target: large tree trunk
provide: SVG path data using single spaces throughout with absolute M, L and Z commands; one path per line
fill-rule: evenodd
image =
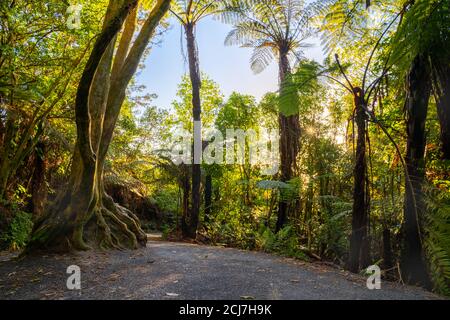
M 200 191 L 201 185 L 201 152 L 202 148 L 201 125 L 201 101 L 200 96 L 201 80 L 199 67 L 198 54 L 195 37 L 195 24 L 188 23 L 184 25 L 186 35 L 188 56 L 190 76 L 192 87 L 193 122 L 198 124 L 194 126 L 194 139 L 192 171 L 192 188 L 191 192 L 192 198 L 191 209 L 185 222 L 188 227 L 184 236 L 195 239 L 198 225 L 201 201 Z
M 450 160 L 450 65 L 448 61 L 443 61 L 438 58 L 432 58 L 434 90 L 436 98 L 438 115 L 440 124 L 441 136 L 441 142 L 442 156 L 444 160 Z
M 421 235 L 421 225 L 422 215 L 425 211 L 425 204 L 423 198 L 423 185 L 425 173 L 425 159 L 426 133 L 425 129 L 428 106 L 431 89 L 431 83 L 427 57 L 420 55 L 415 58 L 408 76 L 406 104 L 407 122 L 407 139 L 406 166 L 407 165 L 404 207 L 404 219 L 402 228 L 404 240 L 401 255 L 401 269 L 403 280 L 411 284 L 415 284 L 428 285 L 428 278 L 423 255 L 423 251 Z
M 138 218 L 128 210 L 116 204 L 104 191 L 103 178 L 103 167 L 107 152 L 128 84 L 137 69 L 141 57 L 157 25 L 169 8 L 170 0 L 159 0 L 149 15 L 133 45 L 131 43 L 136 23 L 136 14 L 135 10 L 138 0 L 110 1 L 103 30 L 98 38 L 82 76 L 77 92 L 76 105 L 77 140 L 73 158 L 69 183 L 65 191 L 60 194 L 53 205 L 48 208 L 46 214 L 35 226 L 27 251 L 35 249 L 53 249 L 57 250 L 80 249 L 87 249 L 92 245 L 97 245 L 102 248 L 135 248 L 146 243 L 146 234 L 142 231 Z M 114 60 L 114 65 L 111 70 L 115 40 L 126 18 L 127 22 Z
M 294 171 L 296 167 L 296 161 L 300 146 L 300 135 L 299 116 L 298 114 L 287 116 L 280 112 L 279 115 L 280 143 L 281 181 L 286 182 L 292 179 Z M 281 195 L 278 207 L 278 213 L 276 227 L 276 232 L 283 228 L 287 221 L 290 201 L 285 197 L 283 190 L 281 190 Z M 291 72 L 289 61 L 287 56 L 288 51 L 284 49 L 280 49 L 279 72 L 280 89 L 286 78 Z
M 363 258 L 367 255 L 361 250 L 368 250 L 367 227 L 368 222 L 367 209 L 366 178 L 367 161 L 366 156 L 366 115 L 364 94 L 360 88 L 354 88 L 354 94 L 357 130 L 357 137 L 356 156 L 354 170 L 353 211 L 352 212 L 352 232 L 350 240 L 350 250 L 347 265 L 348 270 L 355 273 L 359 272 L 361 267 L 366 267 L 367 260 Z

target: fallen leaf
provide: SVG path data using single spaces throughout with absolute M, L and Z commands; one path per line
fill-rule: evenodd
M 58 293 L 54 292 L 49 292 L 51 293 L 44 293 L 44 296 L 49 297 L 54 296 Z
M 167 296 L 174 297 L 178 297 L 179 295 L 180 294 L 172 293 L 166 293 Z
M 241 296 L 240 298 L 243 300 L 255 300 L 255 297 L 251 296 Z
M 108 279 L 112 281 L 114 281 L 118 279 L 119 277 L 120 279 L 120 275 L 118 274 L 111 274 Z

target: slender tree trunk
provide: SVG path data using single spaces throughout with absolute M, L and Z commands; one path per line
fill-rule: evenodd
M 206 174 L 205 181 L 205 222 L 209 222 L 210 218 L 212 201 L 212 178 L 211 174 Z
M 212 176 L 207 167 L 206 170 L 205 174 L 204 193 L 204 222 L 207 223 L 210 221 L 211 208 L 212 204 Z M 209 143 L 209 141 L 203 141 L 202 150 L 203 151 L 208 147 Z
M 367 240 L 367 206 L 366 183 L 366 170 L 367 166 L 366 151 L 366 116 L 364 94 L 360 88 L 355 88 L 354 94 L 357 130 L 357 137 L 356 156 L 354 170 L 353 210 L 352 213 L 352 232 L 350 240 L 350 247 L 349 258 L 347 264 L 347 269 L 352 272 L 357 273 L 361 267 L 365 267 L 366 261 L 363 261 L 364 254 L 361 250 L 368 250 Z
M 384 270 L 388 270 L 386 274 L 387 279 L 392 279 L 393 269 L 392 271 L 393 265 L 393 257 L 392 248 L 391 233 L 389 229 L 385 226 L 383 229 L 383 250 L 382 254 L 383 262 L 383 268 Z
M 432 61 L 433 69 L 434 91 L 436 96 L 437 108 L 440 125 L 442 156 L 444 160 L 450 160 L 450 65 L 448 61 L 442 61 L 437 58 L 433 58 Z
M 423 185 L 425 174 L 425 160 L 426 132 L 425 128 L 431 87 L 430 73 L 426 56 L 419 55 L 415 58 L 408 76 L 406 104 L 407 122 L 407 150 L 405 159 L 407 164 L 404 210 L 404 219 L 402 227 L 404 241 L 401 254 L 401 270 L 403 280 L 411 284 L 429 285 L 428 277 L 423 255 L 423 250 L 421 236 L 422 231 L 421 226 L 422 215 L 426 209 L 423 197 Z
M 280 139 L 281 181 L 286 182 L 292 179 L 294 171 L 296 167 L 296 161 L 299 150 L 300 135 L 299 118 L 298 114 L 287 116 L 280 112 L 279 117 Z M 290 201 L 284 196 L 283 190 L 281 190 L 281 195 L 278 207 L 278 213 L 276 227 L 276 232 L 283 228 L 287 221 L 288 215 L 288 210 Z M 288 51 L 284 49 L 280 49 L 279 72 L 280 89 L 288 75 L 291 73 L 290 67 L 287 55 Z
M 34 165 L 33 172 L 31 180 L 31 189 L 30 210 L 33 215 L 33 219 L 36 220 L 40 217 L 43 212 L 44 206 L 45 201 L 47 197 L 47 189 L 45 183 L 45 174 L 47 170 L 47 162 L 46 158 L 47 154 L 47 147 L 44 141 L 40 141 L 36 146 L 35 150 L 34 159 Z
M 184 164 L 182 166 L 182 176 L 181 181 L 183 193 L 182 204 L 182 215 L 181 228 L 183 237 L 188 237 L 189 235 L 189 227 L 188 223 L 190 198 L 190 176 L 189 169 L 188 165 Z
M 194 127 L 194 141 L 192 171 L 192 199 L 191 208 L 187 224 L 189 228 L 187 236 L 195 239 L 197 230 L 199 218 L 201 199 L 200 195 L 201 179 L 201 154 L 197 154 L 202 150 L 201 125 L 201 103 L 200 94 L 201 82 L 198 57 L 198 53 L 196 45 L 195 34 L 195 25 L 191 23 L 188 23 L 184 25 L 186 35 L 188 56 L 190 76 L 192 87 L 193 122 L 197 124 Z

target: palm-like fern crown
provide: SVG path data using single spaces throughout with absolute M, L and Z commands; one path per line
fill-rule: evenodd
M 400 26 L 392 42 L 393 51 L 392 60 L 398 63 L 401 70 L 406 71 L 414 58 L 420 54 L 431 54 L 433 58 L 441 60 L 447 65 L 450 60 L 450 2 L 447 0 L 416 0 L 411 2 L 411 6 L 407 11 Z
M 303 0 L 232 0 L 226 1 L 226 6 L 222 13 L 223 21 L 234 25 L 233 30 L 226 36 L 225 45 L 237 45 L 254 48 L 250 63 L 252 70 L 256 73 L 262 72 L 273 60 L 281 54 L 287 54 L 290 61 L 299 61 L 302 56 L 302 49 L 308 46 L 304 41 L 312 35 L 312 27 L 310 26 L 311 10 L 305 5 Z
M 218 0 L 177 0 L 173 2 L 171 11 L 175 16 L 183 25 L 190 24 L 194 25 L 200 20 L 205 17 L 213 14 L 217 12 L 222 5 L 222 1 Z

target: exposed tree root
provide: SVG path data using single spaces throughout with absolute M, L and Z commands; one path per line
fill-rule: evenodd
M 74 221 L 70 218 L 78 215 L 74 205 L 68 205 L 65 209 L 55 210 L 56 207 L 62 208 L 61 203 L 50 208 L 47 215 L 40 221 L 36 224 L 33 236 L 25 252 L 26 253 L 33 251 L 40 250 L 63 252 L 75 250 L 88 250 L 93 248 L 106 249 L 136 249 L 146 244 L 147 238 L 145 233 L 142 229 L 138 218 L 129 210 L 115 203 L 111 197 L 104 193 L 100 201 L 93 201 L 85 217 L 88 217 L 83 221 Z

